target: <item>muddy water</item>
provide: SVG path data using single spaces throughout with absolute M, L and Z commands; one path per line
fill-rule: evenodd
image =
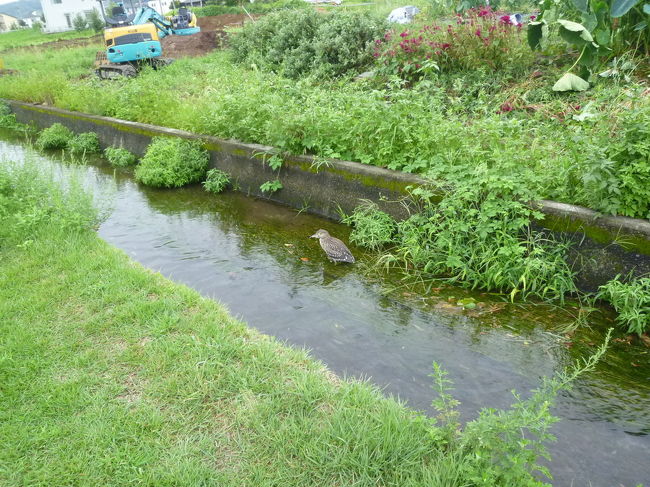
M 369 379 L 414 408 L 430 412 L 432 361 L 440 362 L 454 381 L 464 420 L 470 420 L 483 407 L 506 407 L 512 402 L 511 389 L 526 392 L 537 385 L 541 376 L 550 374 L 595 348 L 613 317 L 605 311 L 596 313 L 590 323 L 592 329 L 568 337 L 559 331 L 578 310 L 570 304 L 563 309 L 542 305 L 512 305 L 499 296 L 464 291 L 436 284 L 425 294 L 401 287 L 398 275 L 379 277 L 370 269 L 377 257 L 350 246 L 359 260 L 356 266 L 332 265 L 324 257 L 316 241 L 306 238 L 320 227 L 347 241 L 349 230 L 335 223 L 235 193 L 208 195 L 198 187 L 169 191 L 136 186 L 127 170 L 114 170 L 99 162 L 81 169 L 87 182 L 111 201 L 111 210 L 99 230 L 101 237 L 128 253 L 135 260 L 222 303 L 253 327 L 295 345 L 306 347 L 338 374 Z M 554 411 L 563 420 L 553 428 L 558 441 L 550 445 L 555 486 L 633 486 L 650 481 L 650 349 L 616 341 L 596 371 L 581 379 L 572 391 L 562 394 Z M 0 133 L 0 153 L 4 159 L 23 159 L 26 150 L 18 141 Z M 455 303 L 468 296 L 480 304 L 475 310 L 464 310 Z M 52 155 L 57 170 L 69 170 Z

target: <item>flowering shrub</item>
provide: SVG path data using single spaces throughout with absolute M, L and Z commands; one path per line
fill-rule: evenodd
M 527 66 L 533 59 L 528 50 L 525 42 L 522 25 L 513 23 L 510 16 L 502 14 L 487 7 L 469 9 L 462 14 L 456 14 L 456 20 L 445 25 L 431 24 L 399 33 L 389 32 L 375 42 L 374 56 L 381 65 L 380 70 L 385 74 L 396 74 L 405 79 L 412 81 L 419 79 L 434 71 L 442 71 L 447 72 L 485 68 L 492 70 L 512 70 Z

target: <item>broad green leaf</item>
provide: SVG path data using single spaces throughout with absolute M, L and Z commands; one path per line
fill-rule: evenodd
M 587 13 L 589 9 L 588 8 L 588 0 L 572 0 L 574 5 L 579 11 L 583 13 Z
M 554 6 L 543 12 L 543 20 L 550 24 L 556 21 L 558 16 L 557 10 L 558 9 Z
M 620 17 L 624 15 L 632 8 L 638 3 L 640 3 L 640 0 L 612 0 L 611 7 L 611 15 L 614 19 Z
M 650 15 L 650 3 L 645 3 L 643 7 L 643 12 L 648 15 Z
M 582 18 L 582 23 L 586 29 L 590 32 L 593 32 L 595 28 L 596 28 L 598 24 L 598 20 L 596 15 L 593 13 L 583 13 Z
M 555 84 L 552 88 L 553 91 L 583 91 L 587 90 L 590 86 L 588 82 L 578 76 L 571 73 L 565 73 Z
M 560 25 L 560 35 L 568 42 L 577 45 L 582 45 L 588 42 L 593 42 L 593 38 L 588 30 L 581 24 L 566 20 L 561 19 L 557 21 Z
M 597 63 L 597 55 L 598 49 L 593 44 L 587 44 L 584 48 L 584 50 L 580 58 L 580 65 L 588 67 L 592 66 Z
M 600 29 L 595 32 L 595 38 L 597 43 L 602 46 L 608 46 L 610 43 L 610 32 L 604 29 Z
M 540 47 L 540 43 L 543 37 L 543 30 L 544 22 L 529 22 L 527 29 L 527 37 L 528 43 L 531 49 L 534 50 Z

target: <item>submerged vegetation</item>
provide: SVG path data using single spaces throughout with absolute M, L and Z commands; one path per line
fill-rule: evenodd
M 5 397 L 0 406 L 0 435 L 7 440 L 0 456 L 7 468 L 1 475 L 7 486 L 39 482 L 50 485 L 76 479 L 82 471 L 85 481 L 108 486 L 143 481 L 155 484 L 284 485 L 434 486 L 453 485 L 482 486 L 541 486 L 536 475 L 547 473 L 538 461 L 547 456 L 544 444 L 553 438 L 547 429 L 557 420 L 549 411 L 559 390 L 568 388 L 578 375 L 592 369 L 607 347 L 607 342 L 590 358 L 546 381 L 526 400 L 516 397 L 512 410 L 487 410 L 461 428 L 445 371 L 434 365 L 439 418 L 428 418 L 403 406 L 367 383 L 337 379 L 304 352 L 289 348 L 250 329 L 230 317 L 222 306 L 137 265 L 97 237 L 92 230 L 98 217 L 90 197 L 74 179 L 56 183 L 43 165 L 28 161 L 0 165 L 0 315 L 5 345 L 0 363 Z M 23 455 L 23 451 L 38 449 L 38 455 Z

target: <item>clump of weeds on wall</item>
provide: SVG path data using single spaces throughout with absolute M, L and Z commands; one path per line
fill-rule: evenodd
M 215 168 L 208 171 L 206 175 L 206 179 L 203 183 L 204 189 L 210 193 L 217 194 L 225 190 L 229 186 L 231 181 L 229 175 L 223 171 Z
M 105 149 L 104 154 L 109 163 L 110 164 L 115 167 L 126 167 L 131 166 L 136 164 L 137 160 L 137 156 L 126 149 L 122 148 L 109 147 Z
M 206 174 L 209 158 L 207 151 L 203 148 L 200 142 L 177 138 L 155 137 L 135 170 L 135 177 L 137 181 L 148 186 L 173 188 L 201 181 Z
M 532 229 L 531 221 L 543 219 L 543 214 L 529 206 L 528 202 L 536 200 L 538 196 L 521 184 L 520 178 L 514 170 L 510 174 L 481 165 L 476 167 L 473 174 L 465 173 L 452 184 L 439 184 L 413 190 L 413 194 L 420 206 L 420 210 L 398 224 L 394 247 L 380 259 L 383 264 L 401 266 L 411 275 L 420 277 L 446 277 L 449 281 L 469 286 L 508 294 L 511 299 L 532 297 L 562 300 L 567 293 L 575 292 L 574 273 L 566 261 L 567 243 L 556 240 L 551 235 Z
M 42 131 L 36 141 L 37 148 L 41 150 L 52 149 L 66 149 L 73 138 L 74 134 L 70 129 L 59 123 L 55 123 Z

